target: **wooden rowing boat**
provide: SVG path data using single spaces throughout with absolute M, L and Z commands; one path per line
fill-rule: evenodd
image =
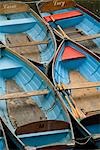
M 33 146 L 37 148 L 44 148 L 51 147 L 52 149 L 57 146 L 60 150 L 61 147 L 74 146 L 75 142 L 74 143 L 74 138 L 73 131 L 69 116 L 66 108 L 63 103 L 63 101 L 59 94 L 47 77 L 35 66 L 30 62 L 26 59 L 20 55 L 19 55 L 14 51 L 9 50 L 11 49 L 5 48 L 1 48 L 0 51 L 0 116 L 3 117 L 8 126 L 12 132 L 16 134 L 21 141 L 26 145 Z
M 78 42 L 92 51 L 99 55 L 100 55 L 100 18 L 96 16 L 92 13 L 78 4 L 70 0 L 56 0 L 50 1 L 52 0 L 48 0 L 46 1 L 42 1 L 37 3 L 37 6 L 39 11 L 41 15 L 50 25 L 54 30 L 54 31 L 58 36 L 62 38 L 73 39 L 73 40 Z
M 35 12 L 26 4 L 19 2 L 8 2 L 4 1 L 6 2 L 0 2 L 0 40 L 3 44 L 22 55 L 33 62 L 35 62 L 41 66 L 41 65 L 44 66 L 45 69 L 43 70 L 47 70 L 48 66 L 52 60 L 56 49 L 56 42 L 55 38 L 51 29 Z
M 55 86 L 59 89 L 62 96 L 69 110 L 79 123 L 82 123 L 79 121 L 84 120 L 85 123 L 87 119 L 88 121 L 88 117 L 96 114 L 100 114 L 100 102 L 99 104 L 100 96 L 100 59 L 90 51 L 79 44 L 69 40 L 63 40 L 59 47 L 57 52 L 53 61 L 52 69 L 52 73 L 53 79 Z M 95 124 L 93 127 L 95 133 L 96 128 Z M 88 131 L 90 132 L 92 135 L 92 129 Z M 99 128 L 100 126 L 100 116 L 99 119 Z M 98 135 L 100 135 L 100 131 L 99 129 Z M 94 118 L 94 122 L 96 123 L 95 120 Z M 92 128 L 92 124 L 91 127 L 89 128 Z M 88 123 L 89 126 L 89 121 Z M 88 126 L 87 129 L 88 130 Z

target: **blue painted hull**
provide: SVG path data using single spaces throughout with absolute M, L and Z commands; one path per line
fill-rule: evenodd
M 7 47 L 11 47 L 11 45 L 19 45 L 16 49 L 16 46 L 12 48 L 12 50 L 16 50 L 19 54 L 25 55 L 23 56 L 25 57 L 33 62 L 35 62 L 41 65 L 45 68 L 44 66 L 47 66 L 47 68 L 49 64 L 52 60 L 56 49 L 56 42 L 55 37 L 50 27 L 33 11 L 29 9 L 28 12 L 26 9 L 26 12 L 17 12 L 15 13 L 11 10 L 10 14 L 8 9 L 8 14 L 2 14 L 2 12 L 1 11 L 0 20 L 0 41 L 4 44 L 9 46 Z M 39 41 L 46 41 L 46 39 L 48 43 L 40 44 L 42 43 L 40 43 L 36 45 L 24 46 L 20 46 L 24 43 L 26 43 L 30 44 L 30 42 Z M 12 6 L 12 8 L 18 5 L 18 7 L 21 5 L 18 3 L 14 3 L 14 2 L 10 4 L 10 2 L 4 2 L 6 3 L 1 3 L 0 5 L 4 4 L 4 9 L 7 5 L 7 9 L 8 8 Z M 24 4 L 21 4 L 22 5 L 24 6 Z M 19 9 L 21 9 L 20 7 Z
M 70 38 L 74 40 L 76 40 L 80 37 L 88 35 L 99 34 L 100 32 L 100 18 L 96 16 L 91 12 L 82 7 L 77 4 L 76 5 L 69 8 L 68 9 L 68 4 L 66 9 L 65 6 L 65 4 L 63 7 L 59 7 L 59 9 L 55 8 L 59 6 L 53 4 L 56 3 L 52 1 L 52 11 L 49 12 L 49 9 L 47 13 L 45 10 L 46 5 L 48 5 L 48 3 L 44 2 L 43 3 L 41 2 L 38 3 L 38 8 L 41 16 L 44 18 L 47 16 L 58 14 L 62 14 L 62 18 L 63 17 L 63 13 L 70 13 L 76 11 L 78 11 L 82 14 L 78 16 L 77 15 L 73 17 L 63 18 L 53 21 L 48 22 L 53 29 L 57 29 L 60 29 L 58 28 L 58 24 L 60 26 L 69 37 Z M 78 42 L 92 51 L 100 55 L 100 37 L 98 38 L 97 38 L 89 40 L 80 41 Z M 59 30 L 57 31 L 59 32 L 55 32 L 55 30 L 54 31 L 55 33 L 56 34 L 62 38 L 64 36 L 62 32 Z M 65 0 L 64 3 L 67 3 L 67 1 Z M 55 10 L 56 9 L 58 10 Z
M 89 51 L 85 48 L 84 48 L 80 45 L 71 41 L 65 41 L 67 40 L 63 41 L 60 45 L 54 59 L 52 67 L 52 73 L 53 79 L 55 86 L 60 85 L 73 85 L 72 88 L 74 85 L 78 85 L 76 86 L 79 87 L 79 89 L 77 89 L 61 90 L 61 95 L 63 98 L 67 107 L 74 117 L 75 118 L 78 120 L 77 123 L 81 124 L 79 122 L 80 119 L 81 121 L 83 118 L 87 119 L 88 116 L 91 116 L 97 113 L 99 113 L 99 107 L 98 103 L 100 98 L 100 87 L 85 88 L 81 89 L 80 89 L 80 84 L 82 81 L 82 84 L 90 82 L 99 82 L 100 80 L 100 59 L 94 55 Z M 87 131 L 89 131 L 88 134 L 93 134 L 92 129 L 93 129 L 96 135 L 98 131 L 95 131 L 94 128 L 96 129 L 100 128 L 100 124 L 99 122 L 98 127 L 96 126 L 89 126 L 89 128 L 84 125 L 85 126 Z M 75 52 L 71 57 L 71 50 L 69 54 L 69 47 L 73 50 L 74 48 Z M 66 57 L 67 58 L 63 59 L 63 56 L 66 49 Z M 78 112 L 76 111 L 76 107 L 78 106 Z M 75 108 L 76 113 L 72 110 Z M 81 117 L 77 117 L 77 113 Z M 72 105 L 68 102 L 70 101 L 72 104 Z M 77 54 L 82 55 L 80 56 L 77 55 Z M 76 57 L 75 55 L 76 55 L 78 56 Z M 97 98 L 94 97 L 97 96 Z M 83 116 L 81 115 L 84 115 L 84 118 Z M 67 98 L 64 97 L 66 96 Z M 74 103 L 73 101 L 74 98 Z M 84 54 L 84 58 L 83 56 Z M 95 89 L 95 93 L 94 91 Z M 75 102 L 75 106 L 74 104 Z M 95 102 L 95 106 L 94 104 Z
M 36 67 L 23 57 L 20 56 L 16 53 L 11 51 L 6 48 L 0 50 L 1 52 L 0 65 L 0 95 L 4 96 L 2 95 L 8 94 L 8 96 L 11 96 L 11 93 L 17 93 L 18 96 L 20 93 L 27 92 L 43 90 L 43 92 L 46 88 L 48 91 L 47 93 L 36 95 L 31 96 L 30 99 L 28 97 L 24 96 L 17 98 L 16 96 L 10 97 L 11 101 L 5 99 L 5 98 L 10 99 L 6 97 L 2 98 L 3 99 L 0 103 L 0 116 L 4 118 L 5 118 L 6 122 L 13 133 L 14 133 L 15 131 L 19 138 L 23 141 L 25 145 L 33 146 L 38 148 L 40 147 L 57 146 L 61 146 L 65 145 L 66 148 L 69 145 L 74 146 L 74 142 L 73 140 L 74 138 L 73 131 L 70 120 L 69 116 L 65 107 L 62 99 L 52 84 L 42 72 Z M 27 131 L 28 129 L 32 131 Z M 39 112 L 40 113 L 35 113 L 35 112 Z M 25 126 L 29 125 L 29 127 Z M 25 104 L 25 109 L 24 107 Z M 20 130 L 21 127 L 21 132 Z

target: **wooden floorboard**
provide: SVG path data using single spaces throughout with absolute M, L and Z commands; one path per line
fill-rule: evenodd
M 11 121 L 15 128 L 16 128 L 23 125 L 33 122 L 40 121 L 40 120 L 44 120 L 46 119 L 44 113 L 42 111 L 34 101 L 30 98 L 23 98 L 23 100 L 19 99 L 21 98 L 17 98 L 12 101 L 12 99 L 9 99 L 7 102 L 8 113 Z M 7 91 L 7 95 L 8 93 L 23 92 L 23 89 L 18 86 L 14 80 L 7 80 L 6 83 Z
M 83 41 L 83 39 L 82 41 L 80 40 L 78 41 L 79 43 L 87 48 L 93 52 L 97 54 L 100 54 L 100 48 L 96 47 L 98 46 L 93 42 L 93 39 L 90 39 L 93 37 L 89 37 L 91 38 L 89 39 L 86 34 L 82 31 L 77 29 L 74 27 L 68 27 L 70 28 L 65 28 L 64 31 L 70 38 L 74 40 L 76 37 L 81 39 L 83 38 L 84 39 L 83 37 L 87 37 L 85 39 L 87 38 L 88 39 Z M 100 36 L 100 34 L 98 35 L 96 36 Z
M 22 55 L 28 59 L 33 60 L 37 62 L 40 62 L 41 61 L 39 48 L 38 47 L 37 45 L 33 45 L 29 46 L 17 47 L 10 48 L 13 50 L 17 52 Z M 21 45 L 23 41 L 23 43 L 28 43 L 33 41 L 28 35 L 24 33 L 19 33 L 21 34 L 7 34 L 6 37 L 6 41 L 8 46 L 10 47 L 10 45 Z
M 100 109 L 100 101 L 99 103 L 100 99 L 100 91 L 98 91 L 95 87 L 93 88 L 87 88 L 83 89 L 71 90 L 72 97 L 73 97 L 78 107 L 85 113 L 94 112 Z M 83 83 L 88 81 L 80 74 L 81 73 L 75 71 L 71 71 L 70 74 L 70 82 L 69 86 L 71 84 L 75 84 L 73 83 L 77 84 L 78 87 L 78 83 Z

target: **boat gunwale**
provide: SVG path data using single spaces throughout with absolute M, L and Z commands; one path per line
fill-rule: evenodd
M 54 54 L 57 48 L 57 45 L 55 36 L 52 30 L 52 29 L 47 22 L 36 13 L 33 9 L 29 7 L 29 12 L 33 14 L 32 15 L 34 18 L 35 16 L 37 20 L 42 23 L 43 26 L 44 24 L 45 30 L 46 28 L 48 32 L 49 30 L 50 35 L 50 39 L 51 39 L 54 46 Z M 30 59 L 31 61 L 44 66 L 45 68 L 50 64 L 53 59 L 54 55 L 53 55 L 49 61 L 43 62 L 39 61 L 41 62 L 37 61 L 35 61 Z M 18 3 L 18 4 L 22 3 L 22 4 L 24 3 L 20 2 L 13 1 L 13 3 Z M 11 1 L 5 1 L 6 4 L 8 2 L 11 3 Z M 29 4 L 25 4 L 23 5 L 27 5 Z M 2 3 L 1 1 L 0 3 Z M 8 47 L 7 45 L 6 47 Z M 4 45 L 5 45 L 5 44 L 4 43 Z
M 91 11 L 77 3 L 77 2 L 75 2 L 75 6 L 74 7 L 77 7 L 82 10 L 84 12 L 93 17 L 93 18 L 96 19 L 97 21 L 100 21 L 100 17 L 95 14 Z M 36 2 L 36 5 L 40 15 L 41 15 L 41 13 L 43 13 L 43 12 L 41 12 L 41 9 L 39 9 L 39 4 L 41 4 L 43 2 L 43 0 Z M 62 9 L 65 9 L 65 8 L 62 8 Z M 69 7 L 70 8 L 70 7 Z M 45 13 L 45 12 L 44 13 Z
M 64 110 L 66 115 L 67 115 L 71 130 L 71 134 L 72 138 L 71 141 L 73 141 L 73 145 L 75 145 L 75 141 L 73 140 L 75 140 L 74 135 L 72 124 L 69 114 L 67 108 L 66 108 L 62 98 L 60 94 L 55 87 L 43 72 L 28 60 L 24 57 L 16 52 L 11 50 L 11 49 L 7 47 L 6 47 L 1 48 L 6 50 L 4 51 L 7 51 L 12 54 L 16 56 L 18 58 L 22 60 L 20 61 L 22 61 L 26 64 L 31 68 L 36 71 L 36 72 L 39 76 L 39 73 L 41 77 L 44 81 L 45 79 L 45 83 L 46 81 L 49 87 L 50 85 L 50 87 L 54 92 L 59 99 L 60 104 L 61 102 L 62 107 Z
M 53 60 L 52 67 L 52 74 L 53 82 L 56 88 L 57 88 L 57 84 L 54 77 L 54 67 L 58 56 L 60 51 L 61 51 L 61 48 L 66 41 L 69 42 L 73 42 L 73 43 L 81 48 L 86 52 L 91 55 L 95 58 L 96 58 L 97 61 L 100 62 L 100 58 L 88 49 L 80 44 L 70 39 L 71 40 L 64 39 L 63 40 L 60 44 L 56 52 L 55 56 Z M 63 99 L 63 101 L 70 115 L 71 116 L 72 116 L 79 126 L 79 128 L 81 128 L 83 130 L 84 134 L 88 135 L 88 136 L 92 138 L 90 139 L 93 144 L 94 142 L 94 140 L 91 134 L 81 123 L 81 122 L 76 119 L 74 115 L 73 117 L 73 115 L 69 108 L 64 101 Z M 60 95 L 61 97 L 61 92 Z
M 54 85 L 57 86 L 57 85 L 54 78 L 54 66 L 56 62 L 56 60 L 61 49 L 61 48 L 65 42 L 71 42 L 78 46 L 79 47 L 86 52 L 91 55 L 99 62 L 100 62 L 100 57 L 98 56 L 90 50 L 82 45 L 76 42 L 71 39 L 70 40 L 64 39 L 63 39 L 58 48 L 53 59 L 52 68 L 52 76 Z

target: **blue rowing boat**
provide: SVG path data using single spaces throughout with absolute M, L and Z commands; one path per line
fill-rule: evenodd
M 79 44 L 69 40 L 63 40 L 58 49 L 58 50 L 55 55 L 52 67 L 52 73 L 53 79 L 55 86 L 59 89 L 61 94 L 68 109 L 72 114 L 77 121 L 77 123 L 82 125 L 89 131 L 88 134 L 93 136 L 93 138 L 95 137 L 99 137 L 100 140 L 100 115 L 98 115 L 99 123 L 96 122 L 95 116 L 96 114 L 100 114 L 100 102 L 99 104 L 100 96 L 100 60 L 97 56 L 87 49 Z M 92 121 L 88 121 L 90 120 L 94 120 L 94 122 Z M 99 136 L 95 136 L 95 134 L 98 135 Z
M 70 0 L 55 0 L 51 1 L 42 1 L 37 3 L 37 6 L 41 16 L 45 19 L 45 21 L 49 23 L 50 25 L 54 30 L 54 31 L 59 37 L 64 38 L 70 39 L 70 38 L 86 47 L 97 54 L 100 55 L 100 18 L 95 15 L 91 12 L 84 8 L 78 4 Z
M 43 65 L 46 71 L 48 68 L 48 66 L 52 60 L 56 49 L 56 42 L 55 38 L 51 29 L 35 12 L 26 4 L 19 2 L 0 2 L 0 41 L 5 45 L 6 45 L 12 49 L 12 50 L 17 51 L 17 52 L 33 62 L 36 62 L 39 66 Z
M 26 59 L 20 55 L 19 55 L 15 52 L 10 50 L 10 49 L 3 47 L 5 48 L 0 48 L 0 115 L 4 120 L 7 124 L 11 131 L 16 134 L 21 141 L 26 145 L 33 147 L 40 148 L 44 148 L 51 147 L 51 149 L 56 148 L 56 147 L 60 150 L 61 148 L 64 149 L 69 146 L 74 146 L 75 142 L 74 141 L 74 136 L 71 122 L 66 108 L 63 103 L 63 101 L 59 94 L 52 84 L 48 79 L 39 69 Z

